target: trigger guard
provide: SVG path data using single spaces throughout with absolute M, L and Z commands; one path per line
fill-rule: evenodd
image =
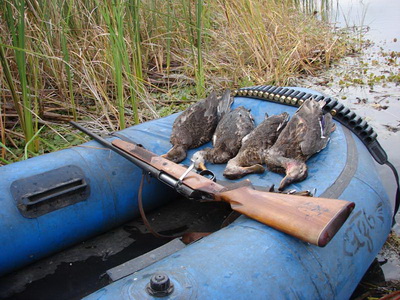
M 216 178 L 215 174 L 211 171 L 207 169 L 205 170 L 203 170 L 199 172 L 199 175 L 203 176 L 213 181 L 214 182 L 216 182 Z

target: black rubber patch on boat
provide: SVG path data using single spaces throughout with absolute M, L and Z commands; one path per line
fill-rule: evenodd
M 90 194 L 90 187 L 81 168 L 73 165 L 68 165 L 63 167 L 14 181 L 11 185 L 10 189 L 17 207 L 22 215 L 27 218 L 35 218 L 48 213 L 73 204 L 86 200 Z
M 332 185 L 325 190 L 319 197 L 332 198 L 338 198 L 342 194 L 349 184 L 355 173 L 357 169 L 358 165 L 358 154 L 356 145 L 350 130 L 343 126 L 342 126 L 344 134 L 346 139 L 347 145 L 347 154 L 346 163 L 341 173 Z

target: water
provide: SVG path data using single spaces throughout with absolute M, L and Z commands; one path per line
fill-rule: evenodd
M 371 45 L 363 49 L 362 53 L 346 58 L 328 71 L 316 77 L 301 78 L 297 83 L 297 85 L 311 88 L 337 98 L 346 106 L 352 109 L 359 115 L 365 118 L 378 134 L 378 140 L 388 154 L 389 160 L 399 172 L 400 168 L 400 153 L 398 149 L 400 145 L 400 90 L 398 82 L 389 82 L 388 78 L 395 76 L 400 80 L 400 1 L 386 0 L 338 0 L 335 4 L 331 19 L 340 28 L 349 28 L 354 27 L 360 30 L 365 34 L 364 38 L 370 40 Z M 399 248 L 396 252 L 381 252 L 377 259 L 388 261 L 381 266 L 386 280 L 400 280 L 400 267 Z M 390 198 L 394 202 L 397 185 L 392 172 L 387 166 L 377 165 L 378 170 Z M 400 232 L 400 225 L 396 224 L 393 229 L 399 236 Z M 400 213 L 396 215 L 397 224 L 400 223 Z
M 339 0 L 337 8 L 334 14 L 335 20 L 340 27 L 351 26 L 368 26 L 370 29 L 366 36 L 379 45 L 382 46 L 388 50 L 396 51 L 400 51 L 400 41 L 395 43 L 394 38 L 400 38 L 400 28 L 399 24 L 400 8 L 400 2 L 395 0 L 369 0 L 365 1 L 357 0 Z

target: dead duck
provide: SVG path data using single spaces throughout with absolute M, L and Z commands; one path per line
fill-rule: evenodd
M 213 148 L 206 148 L 195 153 L 192 158 L 196 168 L 203 170 L 205 169 L 205 161 L 217 164 L 225 163 L 237 154 L 241 146 L 242 139 L 255 128 L 254 120 L 249 110 L 241 106 L 226 114 L 225 115 L 218 124 L 212 139 Z
M 252 173 L 264 173 L 264 168 L 262 165 L 264 161 L 265 152 L 275 143 L 279 135 L 286 125 L 289 119 L 289 114 L 285 112 L 278 115 L 274 115 L 270 117 L 266 114 L 264 120 L 251 132 L 242 140 L 242 145 L 237 155 L 233 158 L 229 160 L 225 169 L 223 175 L 229 179 L 237 179 Z
M 230 111 L 230 107 L 233 101 L 233 100 L 228 89 L 219 100 L 215 92 L 211 93 L 207 98 L 199 101 L 182 112 L 174 121 L 172 131 L 170 138 L 170 142 L 173 146 L 167 153 L 162 156 L 176 163 L 183 161 L 186 158 L 188 149 L 196 148 L 210 141 L 218 123 L 226 113 Z
M 322 109 L 324 102 L 322 101 L 318 102 L 313 99 L 307 99 L 292 117 L 281 133 L 276 142 L 266 153 L 265 158 L 265 162 L 269 170 L 280 173 L 286 173 L 280 184 L 279 190 L 283 190 L 287 186 L 293 182 L 298 182 L 304 180 L 308 174 L 307 166 L 305 163 L 311 156 L 325 148 L 329 141 L 330 135 L 335 129 L 335 125 L 330 114 L 324 114 Z

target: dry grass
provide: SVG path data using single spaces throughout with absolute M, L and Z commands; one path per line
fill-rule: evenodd
M 22 109 L 32 113 L 32 125 L 34 133 L 45 123 L 45 128 L 35 142 L 39 150 L 28 151 L 31 156 L 36 151 L 48 151 L 53 142 L 43 138 L 42 134 L 49 130 L 48 125 L 75 118 L 101 123 L 112 131 L 157 117 L 163 114 L 174 111 L 197 99 L 196 94 L 203 93 L 198 84 L 204 85 L 206 95 L 209 91 L 255 84 L 270 84 L 281 85 L 290 84 L 291 79 L 305 73 L 312 73 L 329 65 L 348 51 L 347 39 L 333 31 L 331 27 L 311 14 L 301 13 L 296 6 L 297 1 L 223 0 L 202 2 L 149 0 L 105 1 L 72 0 L 42 1 L 26 0 L 25 7 L 24 50 L 13 47 L 10 23 L 15 22 L 20 15 L 13 3 L 24 0 L 12 1 L 2 0 L 0 4 L 0 40 L 16 91 L 15 97 L 4 72 L 0 72 L 0 141 L 4 147 L 0 153 L 3 164 L 15 160 L 15 156 L 22 158 L 17 149 L 23 148 L 28 141 L 20 140 L 24 133 L 20 130 L 21 120 L 17 113 Z M 23 106 L 16 97 L 21 97 L 23 91 L 15 56 L 17 50 L 25 53 L 27 92 L 31 107 Z M 12 17 L 6 15 L 5 5 L 12 7 Z M 183 104 L 176 108 L 174 104 Z

